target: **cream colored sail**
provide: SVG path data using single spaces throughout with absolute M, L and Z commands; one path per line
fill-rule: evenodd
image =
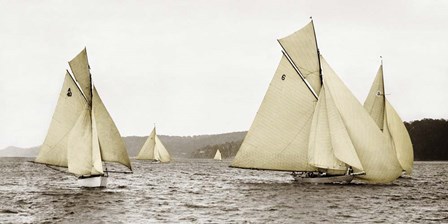
M 277 170 L 294 171 L 313 171 L 317 169 L 308 164 L 308 143 L 313 115 L 316 99 L 285 57 L 283 56 L 271 82 L 266 94 L 251 127 L 246 136 L 235 158 L 232 163 L 233 167 Z
M 157 160 L 161 162 L 169 162 L 171 161 L 171 157 L 167 150 L 156 134 L 155 137 L 155 148 L 154 152 L 156 159 Z
M 121 137 L 115 125 L 95 89 L 93 92 L 93 102 L 91 98 L 92 91 L 91 80 L 85 48 L 81 53 L 70 62 L 70 66 L 74 73 L 74 79 L 67 70 L 63 87 L 60 94 L 58 102 L 47 136 L 36 160 L 36 162 L 65 167 L 68 167 L 68 171 L 73 173 L 78 176 L 85 175 L 97 175 L 103 173 L 103 161 L 112 161 L 121 163 L 131 168 L 129 159 Z
M 148 137 L 140 151 L 138 155 L 137 154 L 137 159 L 144 160 L 155 160 L 154 154 L 155 144 L 155 128 L 154 128 L 151 133 Z
M 408 176 L 412 173 L 414 157 L 413 152 L 413 148 L 411 140 L 408 132 L 406 128 L 398 114 L 386 98 L 386 106 L 387 124 L 395 149 L 397 156 L 401 166 Z
M 167 162 L 171 161 L 171 157 L 170 155 L 163 144 L 157 136 L 155 126 L 154 128 L 144 144 L 137 157 L 137 159 L 146 160 L 154 160 L 162 162 Z
M 216 153 L 214 157 L 215 160 L 222 160 L 221 153 L 219 149 L 216 151 Z
M 368 111 L 370 115 L 374 120 L 380 129 L 383 130 L 384 121 L 385 113 L 385 96 L 383 76 L 383 72 L 382 65 L 381 65 L 378 71 L 369 93 L 364 103 L 364 108 Z
M 87 54 L 86 48 L 84 48 L 76 57 L 69 62 L 70 67 L 77 82 L 79 83 L 80 87 L 86 98 L 89 103 L 91 102 L 91 87 L 92 89 L 91 81 L 90 68 L 88 63 Z
M 413 166 L 413 150 L 412 143 L 406 128 L 398 114 L 385 97 L 384 85 L 383 66 L 381 65 L 378 71 L 369 93 L 364 104 L 366 109 L 377 123 L 382 122 L 379 126 L 392 145 L 402 168 L 407 174 L 411 174 Z
M 310 23 L 298 31 L 286 37 L 278 40 L 284 49 L 291 58 L 301 73 L 309 83 L 314 91 L 318 95 L 321 87 L 321 83 L 320 70 L 318 50 L 313 22 L 311 21 Z
M 327 100 L 324 87 L 322 87 L 317 105 L 314 113 L 309 142 L 308 159 L 308 163 L 318 168 L 323 169 L 327 172 L 335 174 L 338 173 L 344 173 L 347 169 L 346 164 L 336 158 L 334 154 L 333 147 L 332 138 L 329 125 L 329 120 L 327 108 Z
M 401 168 L 394 151 L 388 143 L 385 137 L 369 114 L 353 95 L 350 91 L 334 72 L 321 56 L 322 73 L 324 77 L 324 84 L 326 89 L 326 93 L 331 95 L 334 101 L 337 110 L 346 128 L 357 154 L 366 174 L 358 177 L 373 183 L 387 183 L 392 181 L 399 177 L 401 173 Z
M 87 103 L 72 77 L 67 70 L 65 77 L 64 83 L 62 87 L 54 114 L 45 140 L 41 147 L 35 162 L 64 167 L 68 167 L 67 158 L 67 147 L 68 137 L 70 132 L 74 126 L 80 115 L 87 105 Z
M 117 162 L 131 169 L 131 165 L 127 151 L 123 140 L 115 124 L 102 101 L 97 91 L 95 85 L 93 88 L 93 97 L 92 101 L 93 113 L 95 117 L 96 125 L 98 132 L 98 138 L 101 148 L 101 155 L 103 161 L 112 162 Z
M 361 163 L 358 155 L 349 134 L 347 129 L 334 101 L 333 96 L 326 90 L 325 94 L 327 109 L 328 125 L 332 144 L 333 152 L 336 158 L 351 167 L 358 171 L 365 171 Z M 325 85 L 324 83 L 323 89 L 325 89 Z
M 87 105 L 79 117 L 75 125 L 69 135 L 68 142 L 67 152 L 68 162 L 68 171 L 78 176 L 87 175 L 94 175 L 103 173 L 102 167 L 97 171 L 95 164 L 101 163 L 101 158 L 97 154 L 98 151 L 97 144 L 93 144 L 94 141 L 92 131 L 92 125 L 91 110 Z

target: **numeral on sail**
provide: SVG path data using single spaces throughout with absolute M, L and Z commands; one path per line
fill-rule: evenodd
M 282 80 L 285 80 L 286 79 L 286 75 L 284 73 L 281 77 Z
M 67 92 L 67 96 L 70 97 L 72 96 L 72 93 L 70 88 L 68 88 Z

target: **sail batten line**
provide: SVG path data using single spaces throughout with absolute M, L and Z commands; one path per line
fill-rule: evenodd
M 288 54 L 285 49 L 280 42 L 280 41 L 277 40 L 283 49 L 282 54 L 283 52 L 283 54 L 294 69 L 303 81 L 315 98 L 318 99 L 318 97 L 316 93 L 311 86 L 307 81 L 303 75 L 297 67 L 292 59 Z

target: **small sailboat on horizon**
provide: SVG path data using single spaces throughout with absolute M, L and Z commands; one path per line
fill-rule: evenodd
M 313 21 L 297 32 L 278 40 L 283 50 L 283 56 L 252 124 L 236 156 L 230 167 L 253 169 L 283 171 L 292 172 L 294 179 L 300 182 L 321 183 L 349 183 L 355 178 L 371 183 L 389 183 L 400 176 L 401 168 L 393 150 L 369 114 L 361 104 L 331 68 L 318 50 Z
M 68 172 L 73 174 L 78 177 L 78 185 L 82 187 L 106 187 L 107 183 L 108 171 L 106 166 L 106 162 L 114 162 L 122 164 L 132 171 L 131 165 L 125 145 L 117 128 L 101 99 L 95 86 L 92 82 L 86 48 L 73 59 L 69 62 L 73 75 L 67 70 L 65 78 L 46 138 L 40 150 L 35 162 L 54 166 L 64 167 L 68 168 Z
M 136 159 L 141 160 L 151 160 L 156 163 L 162 162 L 163 163 L 169 162 L 171 161 L 171 157 L 169 153 L 159 138 L 156 133 L 156 127 L 154 127 L 151 133 L 142 147 Z
M 215 154 L 214 159 L 214 160 L 218 160 L 221 161 L 222 160 L 222 156 L 220 151 L 218 148 Z

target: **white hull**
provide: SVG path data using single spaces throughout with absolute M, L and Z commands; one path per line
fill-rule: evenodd
M 311 177 L 304 177 L 297 175 L 293 176 L 294 180 L 300 183 L 317 183 L 322 184 L 327 183 L 346 184 L 351 182 L 354 178 L 354 176 L 352 175 L 331 176 Z
M 94 187 L 106 187 L 107 185 L 107 176 L 96 176 L 92 177 L 88 177 L 78 178 L 78 186 L 83 187 L 93 188 Z

